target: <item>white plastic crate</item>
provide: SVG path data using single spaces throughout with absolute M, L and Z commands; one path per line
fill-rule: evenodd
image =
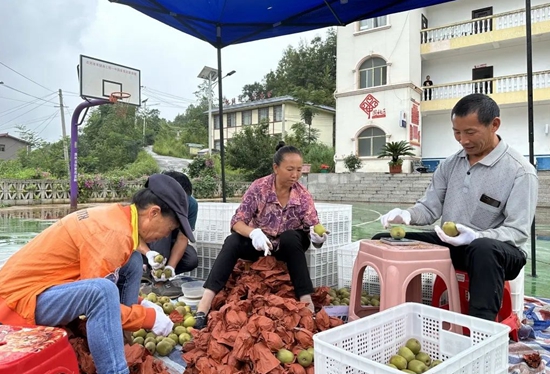
M 354 264 L 360 245 L 360 240 L 352 243 L 339 247 L 337 252 L 338 272 L 338 288 L 350 287 L 352 278 Z M 363 285 L 362 289 L 371 295 L 380 295 L 380 287 L 379 276 L 375 269 L 369 266 L 367 266 L 364 271 L 363 276 Z M 422 273 L 422 302 L 427 305 L 431 305 L 433 283 L 435 276 L 431 273 Z
M 198 242 L 193 245 L 196 249 L 198 258 L 198 265 L 195 269 L 190 272 L 184 273 L 184 275 L 197 279 L 202 280 L 206 280 L 213 265 L 216 258 L 221 250 L 222 244 L 214 243 L 208 243 Z
M 338 282 L 337 248 L 351 242 L 352 214 L 352 205 L 346 204 L 315 203 L 320 221 L 330 233 L 327 240 L 321 249 L 317 249 L 312 246 L 306 253 L 306 257 L 310 274 L 314 287 L 323 286 L 336 286 Z M 186 275 L 200 279 L 206 279 L 213 263 L 225 239 L 230 233 L 230 221 L 239 205 L 238 203 L 199 202 L 199 206 L 195 234 L 196 241 L 195 245 L 199 260 L 199 267 Z
M 330 246 L 325 244 L 320 248 L 314 248 L 312 245 L 306 253 L 306 259 L 310 276 L 314 287 L 326 286 L 333 287 L 337 285 L 338 279 L 337 256 L 337 246 Z
M 319 249 L 309 249 L 306 253 L 306 260 L 308 264 L 308 268 L 312 282 L 314 287 L 324 286 L 335 287 L 337 283 L 336 247 L 323 247 Z M 197 268 L 184 274 L 184 275 L 201 280 L 206 280 L 213 265 L 217 257 L 221 250 L 222 244 L 214 243 L 204 243 L 196 242 L 195 246 L 198 258 L 198 264 Z
M 222 244 L 225 239 L 230 233 L 230 223 L 231 219 L 239 205 L 238 203 L 229 203 L 199 202 L 199 206 L 196 225 L 195 236 L 197 242 L 219 243 Z M 352 212 L 352 205 L 342 204 L 316 203 L 316 207 L 320 221 L 330 233 L 325 244 L 327 246 L 343 245 L 351 242 Z
M 233 203 L 198 202 L 198 208 L 197 221 L 195 227 L 195 231 L 194 235 L 197 243 L 216 243 L 223 244 L 224 240 L 230 233 L 230 222 L 239 204 Z
M 416 303 L 405 303 L 400 305 L 358 320 L 313 335 L 315 351 L 314 357 L 316 374 L 371 374 L 396 373 L 397 371 L 385 365 L 389 360 L 408 339 L 415 338 L 419 340 L 423 350 L 433 358 L 444 361 L 439 365 L 430 369 L 428 373 L 451 374 L 504 374 L 508 372 L 508 326 Z M 444 328 L 449 323 L 470 329 L 470 335 L 466 336 L 449 331 Z

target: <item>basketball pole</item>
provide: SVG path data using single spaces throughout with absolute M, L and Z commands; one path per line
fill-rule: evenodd
M 78 169 L 77 165 L 78 155 L 78 130 L 80 114 L 81 114 L 83 110 L 93 107 L 105 104 L 111 104 L 111 101 L 103 99 L 90 99 L 79 104 L 75 109 L 72 116 L 71 122 L 70 167 L 70 212 L 73 212 L 77 210 L 78 187 Z

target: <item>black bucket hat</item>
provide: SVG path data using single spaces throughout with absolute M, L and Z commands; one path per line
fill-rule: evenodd
M 167 175 L 161 174 L 153 174 L 146 180 L 145 187 L 147 188 L 170 208 L 175 214 L 180 224 L 180 229 L 183 233 L 191 242 L 196 242 L 190 225 L 188 219 L 188 197 L 181 185 L 173 178 Z

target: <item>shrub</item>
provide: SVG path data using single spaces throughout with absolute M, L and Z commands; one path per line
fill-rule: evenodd
M 344 164 L 347 169 L 351 172 L 355 172 L 357 170 L 362 166 L 362 162 L 360 158 L 355 154 L 350 154 L 344 158 Z
M 189 178 L 196 178 L 208 176 L 212 177 L 216 177 L 216 172 L 214 166 L 214 161 L 211 157 L 207 156 L 197 156 L 189 165 L 187 170 Z
M 218 187 L 218 180 L 214 177 L 209 175 L 196 178 L 192 179 L 193 189 L 193 195 L 197 198 L 212 198 L 216 196 Z
M 317 143 L 309 145 L 304 153 L 304 162 L 311 164 L 311 173 L 318 173 L 322 169 L 320 165 L 327 165 L 329 170 L 334 170 L 334 150 L 333 148 L 321 143 Z

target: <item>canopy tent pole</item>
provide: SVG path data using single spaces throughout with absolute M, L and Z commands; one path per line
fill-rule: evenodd
M 218 69 L 218 89 L 219 103 L 218 101 L 219 108 L 218 112 L 219 118 L 220 147 L 221 165 L 221 178 L 222 198 L 222 202 L 226 203 L 226 191 L 225 168 L 225 160 L 224 139 L 223 128 L 224 130 L 223 121 L 223 106 L 222 71 L 221 44 L 222 46 L 221 35 L 221 28 L 219 25 L 217 28 L 218 40 L 217 51 Z
M 530 0 L 525 0 L 526 24 L 526 44 L 527 66 L 527 95 L 528 117 L 528 131 L 529 153 L 529 162 L 535 167 L 534 156 L 534 116 L 533 93 L 533 83 L 532 48 L 531 8 L 531 4 Z M 535 224 L 536 214 L 532 223 L 530 236 L 531 242 L 531 258 L 532 264 L 531 263 L 532 277 L 536 277 L 536 237 Z

